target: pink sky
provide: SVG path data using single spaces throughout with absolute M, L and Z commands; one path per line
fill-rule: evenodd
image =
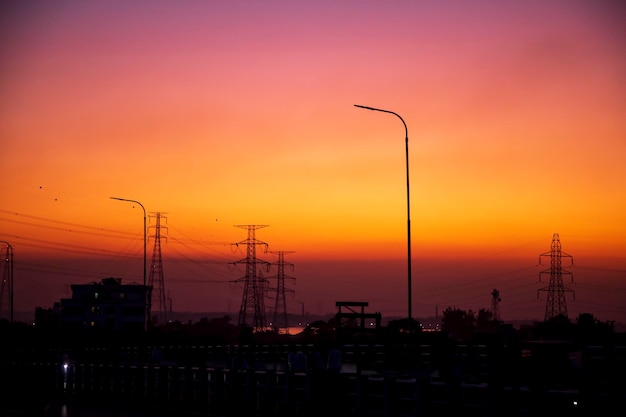
M 404 127 L 396 116 L 354 108 L 360 104 L 398 112 L 408 125 L 411 196 L 413 315 L 425 316 L 452 306 L 467 309 L 490 308 L 492 289 L 500 289 L 502 319 L 543 318 L 546 297 L 536 291 L 548 284 L 545 275 L 539 283 L 539 254 L 549 251 L 553 233 L 559 233 L 564 251 L 574 256 L 574 300 L 568 299 L 569 316 L 589 311 L 602 320 L 626 320 L 626 120 L 625 8 L 620 1 L 577 1 L 305 2 L 27 1 L 2 4 L 0 23 L 0 238 L 14 247 L 16 310 L 31 310 L 69 296 L 68 285 L 114 276 L 129 282 L 142 280 L 142 215 L 138 206 L 109 199 L 110 195 L 140 201 L 149 213 L 160 212 L 167 216 L 167 240 L 162 246 L 165 285 L 176 310 L 238 310 L 243 288 L 231 283 L 245 273 L 227 266 L 246 254 L 230 245 L 246 239 L 246 232 L 234 225 L 263 224 L 256 237 L 274 250 L 295 251 L 285 259 L 294 265 L 288 309 L 298 312 L 302 302 L 311 313 L 334 313 L 337 300 L 369 301 L 371 310 L 401 315 L 407 311 L 407 229 Z M 155 242 L 148 240 L 148 262 Z M 271 253 L 259 255 L 274 263 Z

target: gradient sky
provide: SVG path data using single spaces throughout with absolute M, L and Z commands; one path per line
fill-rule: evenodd
M 143 215 L 139 205 L 109 199 L 114 196 L 140 201 L 148 213 L 148 236 L 154 235 L 154 212 L 167 217 L 161 240 L 165 286 L 175 311 L 237 311 L 241 303 L 245 267 L 228 264 L 245 258 L 247 231 L 236 225 L 265 225 L 255 237 L 269 246 L 266 254 L 259 245 L 259 259 L 276 263 L 276 251 L 289 251 L 287 306 L 290 312 L 335 313 L 335 301 L 368 301 L 369 309 L 387 316 L 407 314 L 407 208 L 404 127 L 395 115 L 355 108 L 355 103 L 400 113 L 408 127 L 412 250 L 413 316 L 439 315 L 445 308 L 490 309 L 493 288 L 501 293 L 501 319 L 543 319 L 547 294 L 538 290 L 548 285 L 550 260 L 539 255 L 549 252 L 554 232 L 575 262 L 566 278 L 570 319 L 585 311 L 602 320 L 626 321 L 626 10 L 622 1 L 314 1 L 215 2 L 154 1 L 3 1 L 0 12 L 0 238 L 14 247 L 15 310 L 33 310 L 70 296 L 69 285 L 120 276 L 126 284 L 143 280 Z M 153 256 L 154 239 L 148 238 L 148 264 Z

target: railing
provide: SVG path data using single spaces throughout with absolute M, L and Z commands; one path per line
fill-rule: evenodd
M 224 350 L 211 347 L 184 348 L 197 353 L 210 365 L 184 364 L 165 361 L 154 363 L 137 361 L 143 354 L 129 348 L 135 354 L 122 355 L 124 361 L 106 361 L 111 354 L 83 354 L 89 358 L 99 357 L 102 361 L 64 360 L 28 360 L 28 355 L 4 356 L 0 361 L 0 391 L 4 396 L 17 398 L 21 390 L 32 390 L 35 395 L 45 393 L 57 401 L 94 404 L 117 404 L 122 407 L 161 410 L 171 410 L 172 414 L 191 412 L 201 415 L 235 416 L 242 415 L 258 416 L 333 415 L 340 413 L 350 416 L 394 416 L 456 414 L 481 416 L 519 412 L 534 413 L 551 410 L 568 412 L 592 407 L 595 411 L 622 403 L 626 398 L 623 379 L 615 380 L 626 369 L 626 350 L 622 347 L 605 348 L 588 346 L 583 352 L 588 359 L 580 379 L 566 386 L 556 379 L 544 380 L 538 375 L 523 378 L 508 373 L 509 369 L 494 369 L 493 360 L 484 346 L 456 347 L 461 367 L 449 373 L 435 364 L 434 353 L 429 345 L 419 346 L 420 366 L 410 369 L 385 369 L 388 363 L 384 346 L 348 346 L 343 349 L 345 361 L 342 373 L 334 374 L 311 366 L 307 372 L 293 372 L 288 370 L 283 360 L 289 350 L 287 346 L 255 347 L 256 356 L 247 369 L 235 369 L 231 360 L 241 347 Z M 531 369 L 518 369 L 520 376 Z M 313 347 L 299 346 L 309 353 Z

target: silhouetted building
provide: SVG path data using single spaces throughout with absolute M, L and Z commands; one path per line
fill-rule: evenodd
M 95 282 L 90 284 L 71 284 L 72 298 L 66 299 L 61 299 L 59 322 L 60 326 L 66 329 L 84 329 L 91 328 L 117 331 L 134 330 L 142 331 L 144 326 L 146 303 L 150 296 L 150 287 L 139 284 L 121 284 L 121 278 L 105 278 L 99 283 Z
M 35 317 L 34 321 L 38 328 L 57 328 L 59 325 L 60 308 L 61 308 L 60 302 L 55 302 L 53 308 L 47 308 L 37 307 L 35 311 Z

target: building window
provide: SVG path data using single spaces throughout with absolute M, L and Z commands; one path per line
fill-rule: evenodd
M 97 299 L 99 298 L 99 293 L 97 292 L 94 293 L 94 298 Z
M 120 292 L 120 299 L 123 300 L 126 298 L 125 295 L 126 294 L 122 292 L 121 294 Z

